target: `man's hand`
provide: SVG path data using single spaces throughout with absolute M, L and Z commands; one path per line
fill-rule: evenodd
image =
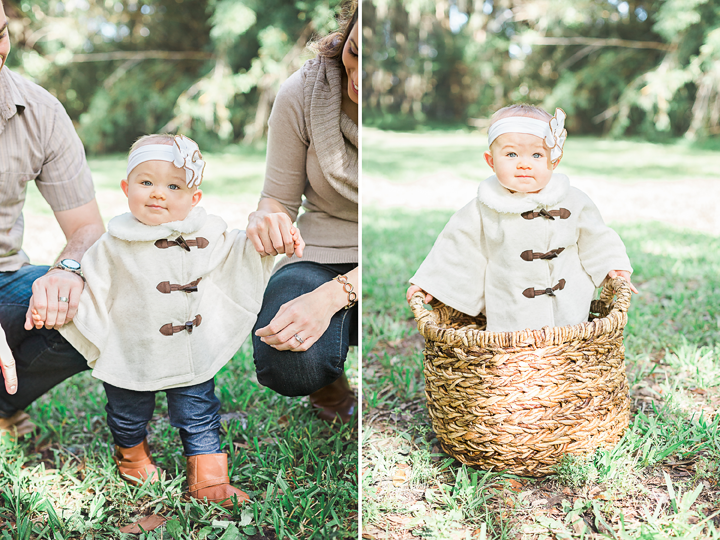
M 84 285 L 82 278 L 74 273 L 59 269 L 53 269 L 45 275 L 34 281 L 32 288 L 33 294 L 30 301 L 24 326 L 26 330 L 45 327 L 51 329 L 58 329 L 75 317 Z
M 8 345 L 6 339 L 3 329 L 0 326 L 0 365 L 5 382 L 6 391 L 11 395 L 16 393 L 18 384 L 17 380 L 17 376 L 14 358 Z

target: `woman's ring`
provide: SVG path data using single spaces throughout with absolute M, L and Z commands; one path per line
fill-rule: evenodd
M 62 297 L 58 297 L 58 301 L 61 302 L 67 303 L 69 302 L 69 298 L 68 297 L 60 296 Z
M 304 343 L 304 339 L 302 338 L 297 334 L 295 334 L 294 337 L 300 344 L 302 344 Z

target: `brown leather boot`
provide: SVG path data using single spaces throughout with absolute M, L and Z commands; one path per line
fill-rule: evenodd
M 18 410 L 11 416 L 7 418 L 0 418 L 0 436 L 8 432 L 13 437 L 22 437 L 32 432 L 36 429 L 36 425 L 31 421 L 29 416 L 24 410 Z
M 357 405 L 357 399 L 350 387 L 346 375 L 343 373 L 336 381 L 309 395 L 311 406 L 316 409 L 318 417 L 326 421 L 333 422 L 339 418 L 341 422 L 346 423 L 350 422 Z
M 152 483 L 157 482 L 160 478 L 162 471 L 155 466 L 152 459 L 147 440 L 145 440 L 141 443 L 131 448 L 124 448 L 116 446 L 116 451 L 113 458 L 124 480 L 134 485 L 137 485 L 145 481 Z
M 227 454 L 223 453 L 216 454 L 205 454 L 187 457 L 187 474 L 188 490 L 191 497 L 202 500 L 206 498 L 210 502 L 220 503 L 223 508 L 233 508 L 232 496 L 237 496 L 238 503 L 248 501 L 249 497 L 245 492 L 229 484 Z

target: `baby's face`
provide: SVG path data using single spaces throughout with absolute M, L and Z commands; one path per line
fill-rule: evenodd
M 534 193 L 544 188 L 550 181 L 554 168 L 550 160 L 550 152 L 544 144 L 543 139 L 534 135 L 518 133 L 506 133 L 499 136 L 493 143 L 489 152 L 485 152 L 485 158 L 488 164 L 495 172 L 501 184 L 512 191 L 527 193 Z
M 129 208 L 131 212 L 138 220 L 147 225 L 156 225 L 185 219 L 193 208 L 201 199 L 201 192 L 195 187 L 187 188 L 185 169 L 176 167 L 170 162 L 158 160 L 152 160 L 141 163 L 132 170 L 127 179 L 121 182 L 121 186 L 128 199 Z

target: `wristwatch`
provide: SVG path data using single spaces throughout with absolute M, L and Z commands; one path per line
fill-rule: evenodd
M 47 271 L 54 269 L 60 269 L 71 272 L 81 277 L 85 281 L 84 275 L 81 270 L 81 265 L 78 261 L 71 259 L 62 259 L 53 266 Z

